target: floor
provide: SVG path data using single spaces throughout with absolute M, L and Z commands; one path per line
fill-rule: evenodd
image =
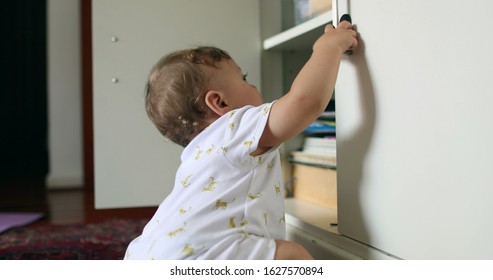
M 112 218 L 151 218 L 157 207 L 134 208 L 110 209 L 106 209 L 102 210 L 94 208 L 94 194 L 92 190 L 87 190 L 83 188 L 68 188 L 43 191 L 44 187 L 40 188 L 38 183 L 32 182 L 19 184 L 0 184 L 2 195 L 0 195 L 0 212 L 41 212 L 45 214 L 45 220 L 55 224 L 89 223 L 98 222 Z M 9 191 L 9 190 L 17 189 L 17 191 Z
M 94 192 L 81 189 L 62 189 L 60 190 L 51 190 L 47 191 L 47 200 L 49 211 L 49 221 L 55 224 L 78 223 L 84 223 L 99 222 L 108 219 L 117 217 L 120 218 L 151 218 L 158 207 L 129 208 L 113 209 L 106 209 L 102 210 L 94 208 Z
M 84 201 L 84 191 L 81 189 L 70 189 L 66 190 L 55 190 L 47 191 L 47 201 L 49 212 L 49 221 L 55 224 L 72 223 L 80 223 L 84 222 L 85 217 L 84 216 L 85 208 Z

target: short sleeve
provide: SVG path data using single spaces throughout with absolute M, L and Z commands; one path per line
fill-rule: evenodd
M 268 103 L 257 107 L 248 106 L 229 112 L 226 121 L 226 131 L 224 134 L 223 151 L 232 164 L 236 165 L 251 162 L 253 158 L 250 153 L 256 150 L 263 132 L 267 123 L 272 103 Z

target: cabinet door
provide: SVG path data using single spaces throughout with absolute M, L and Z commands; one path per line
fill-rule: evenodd
M 360 34 L 360 44 L 353 56 L 344 58 L 336 88 L 337 110 L 339 228 L 342 233 L 402 258 L 413 259 L 493 259 L 493 243 L 488 241 L 493 235 L 493 204 L 490 200 L 493 196 L 491 162 L 493 155 L 493 135 L 491 128 L 493 97 L 491 87 L 491 74 L 493 70 L 493 38 L 487 35 L 493 22 L 489 13 L 493 8 L 493 2 L 476 0 L 467 2 L 446 0 L 424 1 L 394 0 L 350 0 L 350 14 Z
M 213 45 L 227 50 L 245 72 L 249 72 L 249 78 L 253 83 L 260 84 L 260 37 L 258 1 L 228 0 L 98 0 L 93 2 L 93 28 L 94 122 L 95 182 L 96 208 L 110 208 L 152 206 L 159 204 L 172 189 L 176 170 L 179 165 L 182 148 L 164 139 L 148 119 L 144 107 L 144 87 L 147 76 L 153 64 L 166 53 L 179 49 L 194 47 L 198 45 Z

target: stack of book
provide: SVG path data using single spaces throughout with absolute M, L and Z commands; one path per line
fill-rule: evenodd
M 300 150 L 292 152 L 292 163 L 302 164 L 325 168 L 336 169 L 337 164 L 336 161 L 336 138 L 335 105 L 335 101 L 331 101 L 326 110 L 319 118 L 304 130 L 304 143 Z
M 296 151 L 292 152 L 292 162 L 294 163 L 303 164 L 326 168 L 335 169 L 337 165 L 336 156 L 336 141 L 335 137 L 331 136 L 327 136 L 322 138 L 316 137 L 305 137 L 303 147 L 301 151 Z

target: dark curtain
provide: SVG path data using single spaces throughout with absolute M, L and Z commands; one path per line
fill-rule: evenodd
M 2 2 L 1 8 L 2 50 L 1 54 L 0 107 L 1 132 L 0 143 L 0 183 L 15 180 L 29 180 L 43 181 L 48 171 L 47 122 L 47 70 L 46 47 L 46 0 L 10 0 Z

